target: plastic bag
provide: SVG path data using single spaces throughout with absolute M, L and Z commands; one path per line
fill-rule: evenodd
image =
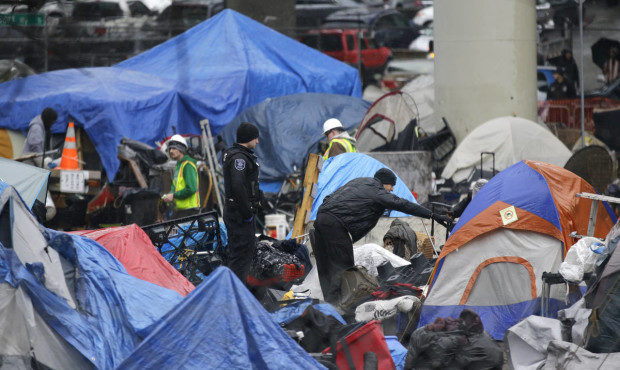
M 585 273 L 590 273 L 594 271 L 599 254 L 598 252 L 603 244 L 599 239 L 591 237 L 584 237 L 571 247 L 568 252 L 564 261 L 559 268 L 559 272 L 567 281 L 576 282 L 581 282 Z
M 364 303 L 358 306 L 355 311 L 355 319 L 359 322 L 367 322 L 373 320 L 384 320 L 393 317 L 399 312 L 408 313 L 416 306 L 420 305 L 420 301 L 419 298 L 412 296 L 403 296 L 394 299 L 383 301 L 373 301 Z
M 354 259 L 355 265 L 364 267 L 368 272 L 374 276 L 378 276 L 377 267 L 388 262 L 395 268 L 402 266 L 409 265 L 410 262 L 390 252 L 379 245 L 370 243 L 371 244 L 357 245 L 353 247 Z

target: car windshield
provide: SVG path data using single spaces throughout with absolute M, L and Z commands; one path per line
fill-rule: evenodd
M 112 2 L 88 2 L 84 3 L 76 3 L 73 12 L 73 18 L 77 20 L 97 20 L 102 18 L 115 17 L 122 17 L 123 13 L 118 3 Z
M 328 52 L 333 51 L 341 51 L 342 49 L 341 37 L 340 34 L 321 34 L 320 36 L 315 34 L 316 35 L 306 35 L 301 38 L 302 43 L 319 50 Z

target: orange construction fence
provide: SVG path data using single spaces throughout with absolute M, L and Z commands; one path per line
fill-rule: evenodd
M 538 115 L 541 120 L 546 123 L 561 123 L 570 128 L 581 128 L 581 104 L 580 99 L 565 99 L 563 100 L 547 100 L 538 102 Z M 592 132 L 594 131 L 593 113 L 595 109 L 607 109 L 620 107 L 620 101 L 607 98 L 587 98 L 584 105 L 585 121 L 585 129 Z

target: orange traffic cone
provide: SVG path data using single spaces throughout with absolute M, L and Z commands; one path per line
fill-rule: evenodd
M 60 165 L 56 168 L 66 170 L 79 170 L 77 149 L 76 142 L 74 123 L 70 121 L 68 127 L 64 145 Z

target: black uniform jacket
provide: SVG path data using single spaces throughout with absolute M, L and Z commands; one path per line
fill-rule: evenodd
M 322 204 L 319 208 L 318 213 L 326 212 L 339 219 L 351 235 L 354 243 L 367 234 L 377 223 L 386 210 L 396 210 L 405 213 L 429 219 L 431 213 L 428 209 L 399 197 L 385 190 L 380 181 L 369 176 L 352 180 L 325 198 Z
M 259 180 L 258 182 L 259 167 L 256 156 L 253 151 L 236 143 L 233 146 L 225 150 L 222 158 L 223 166 L 225 189 L 225 202 L 228 209 L 237 212 L 244 220 L 251 218 L 256 211 L 260 199 Z

